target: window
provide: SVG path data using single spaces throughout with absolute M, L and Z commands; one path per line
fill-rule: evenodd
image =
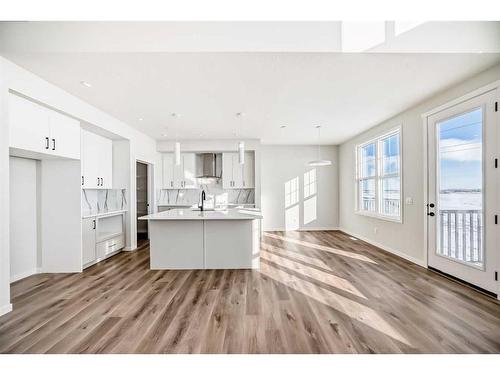
M 397 221 L 401 221 L 401 133 L 400 128 L 382 136 L 376 138 L 356 147 L 357 165 L 357 179 L 356 183 L 357 189 L 357 200 L 356 205 L 358 213 Z

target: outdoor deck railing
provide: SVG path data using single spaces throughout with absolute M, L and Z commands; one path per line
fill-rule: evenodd
M 478 263 L 482 263 L 483 259 L 482 252 L 482 237 L 483 233 L 482 210 L 439 210 L 439 223 L 440 239 L 439 250 L 440 254 L 452 258 L 465 262 Z

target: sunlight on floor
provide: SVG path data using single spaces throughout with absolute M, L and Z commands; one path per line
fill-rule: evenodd
M 308 277 L 318 281 L 349 293 L 361 298 L 365 299 L 367 298 L 347 280 L 332 274 L 310 267 L 304 266 L 304 265 L 285 258 L 265 251 L 263 251 L 260 258 L 287 268 Z
M 340 312 L 390 337 L 407 345 L 412 346 L 403 336 L 382 318 L 372 309 L 333 292 L 319 287 L 312 283 L 297 277 L 266 263 L 262 261 L 260 272 L 268 277 L 289 287 L 323 304 L 327 305 Z
M 273 233 L 265 232 L 264 231 L 263 236 L 296 244 L 324 251 L 335 254 L 370 263 L 377 264 L 376 262 L 366 256 L 348 251 L 337 249 L 330 247 L 309 242 L 287 237 L 281 236 Z

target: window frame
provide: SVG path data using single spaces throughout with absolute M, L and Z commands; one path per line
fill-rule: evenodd
M 359 215 L 365 216 L 398 223 L 403 223 L 403 203 L 404 199 L 403 188 L 403 141 L 402 126 L 400 125 L 380 135 L 371 138 L 366 141 L 355 146 L 355 160 L 356 164 L 355 179 L 355 213 Z M 385 179 L 399 176 L 399 189 L 400 193 L 399 202 L 399 217 L 383 214 L 381 210 L 382 192 L 383 188 L 382 184 Z M 380 146 L 384 140 L 395 135 L 399 135 L 399 154 L 398 173 L 394 173 L 384 174 L 382 165 L 383 161 L 383 147 Z M 361 149 L 368 144 L 375 144 L 375 176 L 371 177 L 361 177 L 362 166 L 361 165 Z M 375 211 L 362 210 L 360 203 L 361 199 L 360 182 L 364 180 L 375 180 Z

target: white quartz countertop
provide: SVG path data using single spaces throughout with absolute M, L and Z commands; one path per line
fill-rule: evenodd
M 198 211 L 189 208 L 185 209 L 174 209 L 153 214 L 140 217 L 139 220 L 244 220 L 263 219 L 260 210 L 251 208 L 233 208 L 222 210 L 202 211 Z
M 111 216 L 117 215 L 120 214 L 127 212 L 127 211 L 128 210 L 125 209 L 121 210 L 114 210 L 98 211 L 100 212 L 94 211 L 84 211 L 82 215 L 82 218 L 98 217 Z

